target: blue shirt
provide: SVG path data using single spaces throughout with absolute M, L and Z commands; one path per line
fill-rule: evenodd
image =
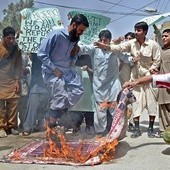
M 41 44 L 37 55 L 38 57 L 42 62 L 42 68 L 43 72 L 49 73 L 53 73 L 53 71 L 57 68 L 64 72 L 62 73 L 65 74 L 65 72 L 69 72 L 70 66 L 70 53 L 74 46 L 75 46 L 76 42 L 70 42 L 68 30 L 63 28 L 62 29 L 54 30 L 50 32 L 46 38 L 42 42 L 42 44 Z
M 116 101 L 118 95 L 121 90 L 121 86 L 119 78 L 119 68 L 117 58 L 118 58 L 124 61 L 124 62 L 132 64 L 132 57 L 127 55 L 122 55 L 122 53 L 111 52 L 97 48 L 91 45 L 88 46 L 80 45 L 80 48 L 79 55 L 87 54 L 91 56 L 92 61 L 93 73 L 93 87 L 94 99 L 99 102 L 109 101 L 108 102 Z

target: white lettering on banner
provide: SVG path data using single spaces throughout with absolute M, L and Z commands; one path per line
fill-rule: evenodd
M 23 52 L 30 52 L 35 53 L 37 52 L 41 42 L 52 29 L 54 26 L 58 28 L 64 27 L 63 26 L 60 21 L 61 21 L 60 16 L 58 9 L 54 8 L 50 8 L 34 9 L 30 8 L 29 10 L 28 8 L 21 11 L 22 20 L 21 23 L 21 32 L 22 32 L 19 37 L 19 46 Z

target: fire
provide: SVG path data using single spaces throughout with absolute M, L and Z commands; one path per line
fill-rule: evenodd
M 91 152 L 91 157 L 93 157 L 99 155 L 100 157 L 101 162 L 106 162 L 111 160 L 114 159 L 115 147 L 116 146 L 118 145 L 118 141 L 116 140 L 108 143 L 106 142 L 104 143 L 92 153 Z
M 114 158 L 115 148 L 118 144 L 118 141 L 116 140 L 121 134 L 123 128 L 124 116 L 125 104 L 126 106 L 127 101 L 134 97 L 132 93 L 128 89 L 124 89 L 122 93 L 117 107 L 113 119 L 111 128 L 109 134 L 104 138 L 102 138 L 92 142 L 89 141 L 85 142 L 86 141 L 80 142 L 71 142 L 67 141 L 64 135 L 60 132 L 56 131 L 56 129 L 47 127 L 46 129 L 47 129 L 46 133 L 47 139 L 43 144 L 44 145 L 43 149 L 37 145 L 37 150 L 41 149 L 42 152 L 37 155 L 39 157 L 37 157 L 33 154 L 27 153 L 28 159 L 33 156 L 35 159 L 35 161 L 38 160 L 51 163 L 56 162 L 61 162 L 65 163 L 68 162 L 68 164 L 74 164 L 93 165 L 97 163 L 107 162 L 113 159 Z M 22 161 L 23 155 L 18 152 L 23 150 L 18 150 L 20 151 L 16 151 L 12 152 L 15 153 L 9 158 L 12 160 L 18 160 L 21 158 Z M 42 147 L 42 142 L 41 145 Z
M 21 157 L 20 152 L 16 150 L 14 150 L 13 155 L 9 158 L 12 160 L 19 160 Z
M 47 128 L 47 136 L 48 142 L 46 146 L 44 148 L 43 159 L 51 159 L 49 158 L 61 159 L 64 161 L 71 161 L 77 163 L 84 163 L 91 158 L 98 156 L 100 157 L 100 161 L 102 162 L 109 161 L 114 158 L 115 148 L 116 145 L 118 145 L 118 141 L 116 140 L 112 142 L 108 142 L 104 140 L 101 140 L 99 146 L 95 149 L 89 153 L 83 151 L 83 145 L 87 143 L 85 142 L 80 142 L 79 147 L 75 149 L 68 144 L 63 134 L 59 132 L 57 133 L 55 129 L 56 128 Z

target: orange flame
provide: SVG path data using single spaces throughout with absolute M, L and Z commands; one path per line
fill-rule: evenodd
M 86 144 L 82 142 L 76 150 L 71 147 L 67 142 L 64 135 L 62 133 L 56 132 L 55 128 L 47 128 L 47 132 L 48 144 L 45 146 L 44 151 L 43 157 L 44 159 L 51 158 L 59 158 L 65 161 L 71 161 L 77 163 L 84 163 L 91 158 L 96 157 L 94 156 L 99 156 L 101 162 L 109 161 L 114 158 L 115 147 L 118 143 L 118 141 L 116 140 L 112 142 L 110 142 L 102 141 L 98 148 L 93 151 L 92 151 L 89 153 L 84 153 L 82 149 L 83 149 L 83 144 Z
M 10 160 L 20 160 L 21 156 L 19 151 L 15 150 L 14 149 L 13 154 L 10 158 Z

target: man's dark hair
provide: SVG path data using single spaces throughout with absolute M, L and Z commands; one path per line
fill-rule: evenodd
M 72 18 L 72 19 L 70 23 L 70 25 L 74 22 L 75 22 L 77 26 L 81 24 L 82 24 L 87 27 L 89 27 L 89 23 L 86 16 L 82 14 L 78 14 L 76 15 Z
M 124 36 L 126 40 L 128 36 L 132 36 L 130 37 L 135 38 L 135 34 L 132 32 L 128 32 L 128 34 L 127 32 Z
M 162 33 L 166 32 L 169 33 L 170 33 L 170 29 L 165 29 L 165 31 L 164 29 Z
M 148 31 L 149 26 L 148 25 L 147 23 L 142 21 L 143 22 L 139 22 L 135 24 L 134 28 L 135 30 L 138 29 L 142 29 L 144 31 Z
M 102 30 L 99 34 L 99 36 L 98 36 L 100 40 L 103 36 L 104 37 L 111 40 L 112 39 L 112 35 L 110 31 L 108 30 Z
M 5 37 L 11 34 L 13 34 L 15 37 L 15 32 L 14 28 L 7 26 L 9 27 L 4 28 L 3 31 L 3 37 Z

